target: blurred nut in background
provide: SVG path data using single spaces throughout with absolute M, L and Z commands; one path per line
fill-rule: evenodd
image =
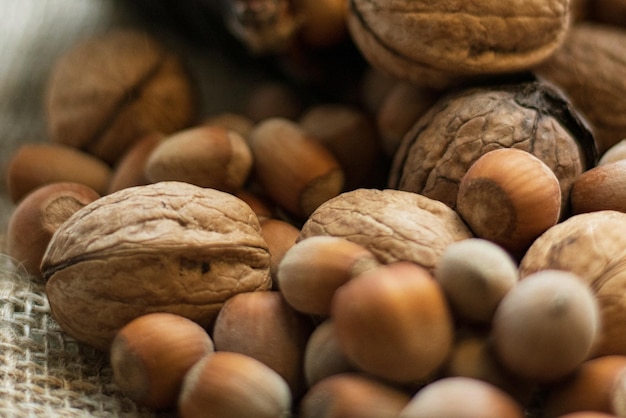
M 187 126 L 195 116 L 195 90 L 192 82 L 180 59 L 149 34 L 134 30 L 119 29 L 83 41 L 75 45 L 59 58 L 49 78 L 46 96 L 46 111 L 49 134 L 53 142 L 69 145 L 90 153 L 110 163 L 114 163 L 137 139 L 154 130 L 168 134 Z
M 113 173 L 108 188 L 107 192 L 110 193 L 129 187 L 144 185 L 150 183 L 145 174 L 145 170 L 146 164 L 151 153 L 165 137 L 163 134 L 154 132 L 146 135 L 136 141 L 120 159 L 113 168 Z

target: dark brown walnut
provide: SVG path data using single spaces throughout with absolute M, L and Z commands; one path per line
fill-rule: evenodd
M 178 182 L 164 182 L 124 189 L 104 197 L 76 212 L 56 231 L 43 258 L 41 269 L 52 314 L 63 330 L 72 337 L 101 349 L 107 349 L 117 330 L 136 317 L 155 311 L 174 313 L 191 319 L 203 326 L 211 325 L 224 301 L 237 293 L 267 289 L 271 287 L 270 268 L 270 255 L 255 214 L 243 201 L 227 193 Z
M 167 135 L 186 126 L 193 120 L 195 105 L 193 84 L 180 59 L 154 38 L 142 32 L 131 30 L 117 30 L 80 42 L 72 47 L 58 59 L 48 80 L 46 96 L 46 112 L 49 135 L 53 141 L 76 147 L 93 154 L 110 163 L 114 162 L 137 140 L 149 132 L 157 131 Z
M 403 0 L 390 2 L 381 0 L 349 0 L 348 27 L 357 46 L 372 65 L 398 78 L 431 87 L 444 87 L 451 83 L 467 77 L 508 73 L 525 70 L 549 57 L 561 43 L 568 28 L 570 15 L 569 0 L 508 0 L 495 2 L 488 0 L 470 1 L 447 1 Z
M 552 57 L 536 68 L 535 72 L 540 78 L 557 86 L 568 96 L 572 103 L 587 120 L 598 144 L 598 150 L 601 154 L 626 136 L 626 83 L 624 79 L 626 72 L 626 28 L 592 23 L 580 23 L 573 26 L 563 44 Z
M 451 243 L 472 237 L 472 234 L 457 213 L 442 203 L 419 194 L 397 190 L 357 189 L 342 194 L 325 202 L 310 216 L 301 229 L 298 241 L 304 240 L 309 237 L 323 235 L 340 237 L 356 243 L 366 248 L 376 256 L 381 263 L 387 264 L 397 261 L 410 261 L 432 271 L 444 249 Z
M 565 211 L 573 181 L 584 171 L 595 164 L 597 158 L 593 136 L 568 103 L 558 92 L 539 82 L 529 82 L 501 86 L 475 87 L 455 92 L 443 97 L 422 116 L 405 136 L 394 158 L 389 178 L 389 188 L 415 192 L 443 202 L 452 208 L 456 208 L 456 200 L 460 181 L 472 164 L 482 155 L 493 150 L 503 148 L 517 148 L 531 153 L 544 162 L 555 174 L 559 181 Z
M 626 237 L 624 233 L 626 226 L 626 213 L 614 211 L 598 211 L 573 216 L 549 229 L 532 244 L 520 263 L 520 277 L 523 278 L 541 270 L 552 269 L 569 271 L 576 274 L 589 285 L 594 292 L 600 307 L 602 322 L 601 338 L 594 350 L 594 356 L 615 354 L 626 355 L 626 335 L 623 328 L 626 321 Z

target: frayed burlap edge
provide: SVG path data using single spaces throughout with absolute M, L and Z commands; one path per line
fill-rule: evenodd
M 112 373 L 105 354 L 77 342 L 64 334 L 51 316 L 43 285 L 36 282 L 11 258 L 0 251 L 0 417 L 154 417 L 158 415 L 138 407 L 134 402 L 123 396 L 113 382 Z M 4 243 L 4 238 L 0 235 L 0 250 Z

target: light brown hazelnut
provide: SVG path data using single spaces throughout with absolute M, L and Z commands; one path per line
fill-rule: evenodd
M 598 357 L 585 361 L 571 376 L 548 389 L 544 400 L 543 413 L 546 418 L 553 418 L 580 411 L 594 411 L 606 414 L 617 415 L 615 408 L 614 396 L 617 385 L 626 381 L 626 356 L 616 355 Z
M 327 319 L 317 326 L 311 334 L 307 342 L 305 349 L 305 353 L 303 366 L 306 383 L 309 388 L 323 379 L 340 373 L 355 372 L 355 368 L 341 350 L 338 343 L 335 332 L 335 327 L 331 319 Z
M 626 138 L 621 140 L 617 143 L 613 145 L 607 150 L 603 153 L 599 160 L 597 165 L 602 165 L 626 159 Z
M 144 185 L 150 183 L 145 174 L 145 167 L 148 159 L 153 150 L 156 148 L 165 137 L 163 134 L 154 132 L 146 135 L 136 141 L 114 166 L 112 176 L 107 189 L 107 193 L 111 193 L 129 187 Z
M 368 418 L 395 417 L 406 405 L 411 398 L 408 394 L 393 386 L 375 379 L 369 376 L 352 373 L 334 375 L 320 381 L 310 388 L 303 398 L 299 406 L 300 418 L 332 418 L 351 417 Z
M 139 404 L 154 409 L 163 409 L 175 406 L 186 374 L 195 363 L 205 356 L 214 352 L 214 345 L 207 331 L 196 323 L 184 317 L 167 313 L 151 313 L 139 317 L 124 326 L 115 336 L 109 354 L 114 382 L 124 394 Z
M 286 252 L 296 243 L 300 230 L 295 226 L 290 223 L 280 219 L 270 218 L 260 218 L 261 233 L 269 249 L 271 259 L 270 270 L 272 277 L 272 287 L 278 291 L 279 285 L 277 277 L 278 267 Z
M 379 142 L 379 137 L 373 120 L 361 110 L 353 106 L 335 103 L 317 104 L 307 109 L 298 120 L 301 127 L 313 138 L 321 142 L 335 157 L 342 168 L 345 178 L 344 190 L 351 190 L 361 187 L 373 187 L 384 184 L 386 180 L 386 168 Z
M 430 378 L 444 363 L 451 351 L 454 335 L 452 317 L 442 290 L 427 270 L 410 262 L 397 262 L 364 272 L 335 291 L 331 309 L 331 317 L 334 323 L 337 340 L 341 349 L 349 360 L 359 369 L 383 379 L 402 384 L 418 384 Z
M 434 270 L 434 277 L 441 286 L 453 310 L 461 320 L 490 323 L 497 307 L 502 299 L 517 283 L 518 275 L 517 265 L 509 254 L 501 247 L 489 241 L 477 238 L 472 238 L 450 244 L 443 252 Z
M 238 293 L 265 290 L 272 286 L 269 268 L 270 256 L 256 216 L 244 202 L 230 194 L 179 182 L 162 182 L 143 186 L 127 188 L 100 198 L 74 213 L 55 233 L 43 258 L 41 269 L 52 314 L 63 331 L 80 341 L 104 350 L 108 348 L 117 330 L 138 316 L 157 311 L 173 313 L 192 319 L 205 328 L 212 324 L 225 300 Z
M 515 375 L 540 382 L 554 382 L 572 373 L 586 360 L 590 357 L 600 336 L 601 322 L 599 307 L 592 290 L 573 273 L 556 270 L 545 270 L 525 277 L 512 289 L 506 295 L 497 308 L 492 324 L 492 335 L 495 353 L 502 364 Z
M 14 209 L 9 220 L 7 232 L 7 253 L 24 266 L 28 272 L 37 278 L 41 278 L 40 265 L 48 244 L 54 233 L 72 214 L 101 196 L 88 186 L 77 183 L 60 182 L 44 185 L 34 190 L 25 196 Z
M 331 301 L 336 290 L 351 279 L 366 271 L 381 265 L 375 255 L 361 245 L 339 237 L 327 236 L 312 236 L 297 243 L 286 252 L 278 268 L 277 274 L 278 286 L 286 301 L 296 310 L 303 313 L 326 316 L 330 313 Z
M 81 149 L 112 164 L 127 151 L 133 142 L 152 131 L 162 132 L 166 135 L 181 129 L 190 124 L 194 117 L 196 99 L 192 81 L 180 59 L 156 39 L 146 33 L 136 30 L 118 29 L 78 42 L 62 55 L 55 65 L 48 81 L 45 104 L 48 128 L 52 141 Z
M 245 139 L 237 133 L 226 129 L 220 126 L 203 125 L 175 133 L 161 141 L 151 153 L 145 165 L 145 174 L 149 181 L 153 182 L 166 181 L 180 181 L 203 187 L 216 189 L 232 193 L 242 188 L 251 171 L 253 162 L 252 153 Z
M 261 362 L 243 354 L 231 352 L 217 352 L 207 355 L 196 363 L 186 375 L 178 402 L 178 413 L 181 418 L 236 418 L 241 417 L 272 418 L 290 416 L 292 397 L 287 384 L 281 376 Z
M 91 188 L 100 195 L 105 195 L 113 172 L 108 165 L 99 159 L 74 148 L 62 145 L 42 143 L 22 144 L 10 159 L 7 169 L 6 179 L 9 196 L 15 204 L 27 194 L 37 188 L 46 184 L 57 182 L 71 182 L 83 184 Z
M 212 333 L 215 346 L 218 351 L 227 351 L 245 354 L 265 364 L 281 376 L 288 384 L 293 395 L 298 397 L 306 387 L 302 367 L 306 343 L 314 327 L 310 319 L 293 310 L 285 301 L 279 291 L 264 291 L 262 292 L 247 292 L 236 295 L 227 300 L 217 316 Z
M 296 123 L 283 118 L 270 118 L 258 124 L 250 134 L 249 141 L 255 162 L 254 175 L 267 193 L 279 206 L 298 218 L 306 219 L 319 205 L 342 192 L 344 184 L 344 175 L 342 169 L 334 156 L 323 145 L 309 137 L 305 131 Z
M 611 163 L 607 163 L 593 168 L 582 173 L 576 180 L 573 185 L 570 198 L 571 202 L 572 212 L 576 214 L 595 211 L 608 210 L 612 210 L 626 212 L 626 165 L 626 160 L 622 160 Z
M 440 379 L 428 384 L 417 392 L 397 417 L 402 418 L 422 418 L 445 417 L 468 418 L 478 417 L 485 418 L 521 418 L 525 416 L 523 409 L 514 399 L 504 392 L 491 384 L 475 379 L 463 377 L 450 377 Z
M 357 46 L 370 64 L 399 78 L 418 84 L 443 88 L 458 80 L 475 76 L 517 72 L 527 70 L 549 57 L 561 44 L 569 26 L 569 0 L 531 1 L 521 3 L 509 0 L 495 3 L 487 0 L 457 3 L 397 1 L 392 3 L 381 1 L 351 0 L 348 15 L 348 28 Z
M 240 189 L 234 193 L 234 195 L 248 204 L 255 213 L 260 220 L 267 218 L 272 218 L 276 215 L 274 205 L 267 197 L 255 192 L 245 189 Z
M 375 254 L 379 261 L 384 264 L 396 261 L 411 261 L 432 271 L 444 249 L 450 244 L 473 236 L 458 214 L 443 203 L 415 193 L 389 189 L 357 189 L 340 195 L 322 204 L 308 219 L 302 227 L 299 240 L 303 240 L 313 236 L 337 236 L 359 244 Z
M 594 355 L 626 354 L 626 336 L 623 331 L 623 325 L 626 320 L 626 301 L 623 296 L 623 290 L 626 277 L 623 266 L 626 261 L 626 236 L 623 232 L 626 227 L 626 214 L 615 211 L 597 211 L 572 216 L 549 229 L 533 243 L 520 263 L 520 278 L 542 270 L 551 269 L 568 271 L 575 274 L 593 290 L 602 314 L 602 326 L 600 340 L 594 350 Z
M 559 180 L 551 169 L 538 158 L 529 152 L 513 148 L 503 148 L 487 152 L 480 156 L 469 168 L 461 180 L 459 187 L 456 204 L 457 210 L 476 236 L 495 242 L 516 256 L 522 254 L 539 235 L 559 221 L 562 207 L 562 198 Z

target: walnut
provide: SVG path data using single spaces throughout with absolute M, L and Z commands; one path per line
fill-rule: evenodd
M 626 136 L 626 83 L 623 78 L 626 73 L 626 28 L 589 23 L 581 23 L 573 26 L 563 44 L 552 57 L 536 68 L 535 72 L 540 78 L 557 86 L 568 96 L 572 103 L 587 120 L 598 144 L 598 150 L 601 154 Z
M 349 5 L 348 28 L 357 46 L 372 65 L 398 78 L 431 87 L 444 87 L 459 79 L 480 75 L 508 73 L 527 69 L 549 57 L 561 43 L 567 30 L 570 16 L 569 0 L 488 1 L 484 0 L 467 2 L 457 1 L 414 1 L 350 0 Z
M 565 209 L 573 182 L 586 168 L 594 165 L 597 157 L 593 137 L 565 100 L 554 90 L 538 82 L 527 82 L 507 85 L 475 87 L 451 93 L 443 97 L 424 115 L 420 118 L 405 136 L 394 158 L 388 184 L 390 188 L 420 193 L 443 202 L 452 208 L 456 208 L 456 200 L 460 181 L 471 165 L 482 155 L 499 148 L 516 148 L 530 152 L 544 162 L 556 175 L 559 180 Z
M 608 355 L 613 354 L 626 355 L 626 336 L 622 330 L 626 319 L 626 271 L 624 267 L 626 260 L 626 236 L 623 232 L 626 227 L 626 213 L 614 211 L 598 211 L 573 216 L 549 229 L 532 244 L 520 262 L 520 274 L 522 278 L 541 270 L 553 269 L 570 271 L 576 274 L 592 288 L 598 301 L 602 317 L 602 336 L 598 345 L 594 351 L 594 355 Z
M 164 182 L 150 185 L 127 188 L 101 198 L 76 212 L 55 233 L 44 256 L 41 269 L 52 314 L 65 332 L 77 339 L 101 349 L 107 348 L 117 330 L 136 317 L 146 313 L 164 311 L 184 316 L 206 327 L 211 324 L 225 300 L 237 293 L 267 289 L 271 286 L 270 271 L 270 256 L 256 216 L 243 201 L 227 193 L 178 182 Z
M 414 193 L 388 189 L 383 190 L 371 189 L 358 189 L 342 194 L 325 202 L 310 216 L 301 229 L 299 241 L 312 236 L 324 235 L 340 237 L 356 243 L 368 249 L 383 263 L 387 264 L 397 261 L 410 261 L 432 271 L 442 252 L 451 243 L 472 237 L 472 234 L 457 214 L 444 204 L 421 195 Z

